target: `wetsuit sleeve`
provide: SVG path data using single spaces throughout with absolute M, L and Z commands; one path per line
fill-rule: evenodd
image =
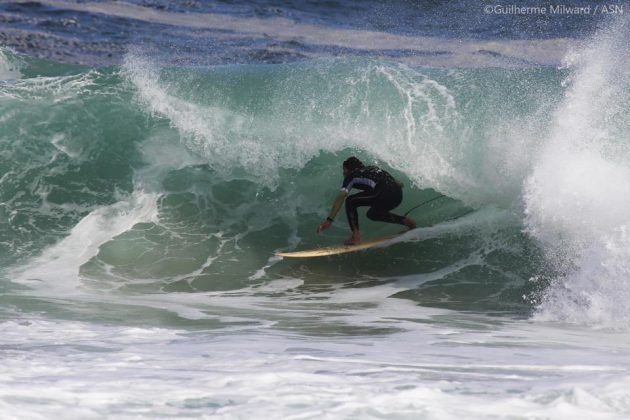
M 353 179 L 354 179 L 353 176 L 350 175 L 345 178 L 342 184 L 341 191 L 347 193 L 352 189 Z

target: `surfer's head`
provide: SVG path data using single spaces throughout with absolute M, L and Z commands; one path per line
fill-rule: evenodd
M 359 159 L 353 156 L 351 156 L 343 162 L 343 172 L 345 177 L 357 169 L 361 169 L 364 165 Z

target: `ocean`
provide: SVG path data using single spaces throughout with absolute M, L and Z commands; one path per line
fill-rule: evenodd
M 495 1 L 288 1 L 44 0 L 0 2 L 0 419 L 262 418 L 300 419 L 626 419 L 630 413 L 630 4 L 575 1 L 502 3 Z M 419 227 L 384 247 L 317 259 L 281 259 L 274 252 L 338 245 L 351 235 L 342 210 L 330 230 L 316 234 L 342 184 L 341 162 L 351 155 L 387 170 L 405 185 L 400 214 L 410 210 Z M 401 228 L 368 220 L 360 210 L 363 239 L 394 233 Z

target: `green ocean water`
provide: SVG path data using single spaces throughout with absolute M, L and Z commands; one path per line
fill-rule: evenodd
M 544 129 L 553 122 L 545 110 L 554 108 L 563 95 L 559 86 L 567 72 L 553 69 L 470 69 L 454 70 L 412 69 L 401 65 L 360 59 L 322 60 L 282 65 L 254 65 L 207 68 L 161 68 L 142 57 L 130 55 L 122 68 L 87 69 L 5 54 L 21 76 L 2 83 L 1 162 L 1 259 L 6 272 L 39 257 L 69 235 L 103 240 L 78 268 L 78 285 L 100 293 L 127 294 L 226 291 L 289 277 L 304 279 L 303 293 L 340 284 L 364 286 L 416 277 L 422 285 L 396 295 L 424 305 L 483 312 L 498 311 L 527 316 L 540 286 L 529 281 L 533 276 L 550 276 L 539 246 L 523 232 L 522 182 L 539 141 L 534 137 L 523 139 L 524 134 Z M 279 249 L 303 249 L 340 243 L 349 233 L 342 212 L 334 228 L 321 237 L 313 234 L 341 184 L 340 164 L 350 154 L 386 168 L 406 185 L 401 212 L 443 193 L 447 196 L 412 212 L 421 227 L 410 240 L 374 251 L 305 262 L 273 261 L 272 254 Z M 115 210 L 117 205 L 139 194 L 152 194 L 155 217 L 130 221 L 129 228 L 117 232 L 115 218 L 134 209 Z M 383 235 L 397 229 L 363 219 L 364 237 Z M 82 219 L 99 216 L 97 232 L 83 231 Z M 517 144 L 526 154 L 512 157 L 507 152 Z M 523 126 L 519 139 L 511 137 L 515 126 Z

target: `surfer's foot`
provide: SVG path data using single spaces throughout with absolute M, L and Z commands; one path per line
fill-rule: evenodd
M 409 228 L 409 230 L 417 228 L 416 227 L 416 222 L 412 219 L 408 218 L 404 218 L 402 222 L 405 226 Z
M 345 241 L 344 244 L 345 245 L 354 245 L 359 244 L 361 240 L 359 231 L 357 230 L 358 231 L 353 231 L 351 238 Z

